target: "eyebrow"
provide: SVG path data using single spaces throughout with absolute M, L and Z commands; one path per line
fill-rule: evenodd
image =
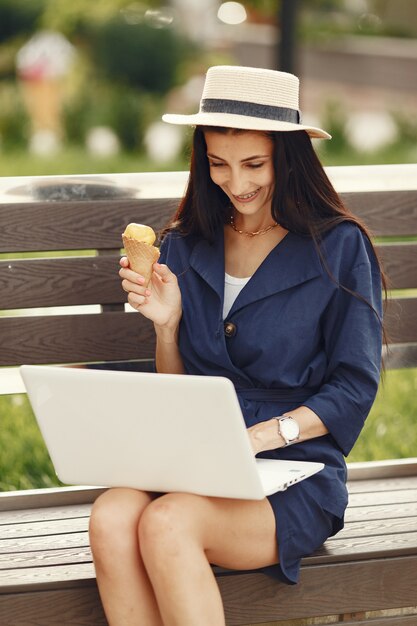
M 241 160 L 242 163 L 249 161 L 261 159 L 268 158 L 271 156 L 269 155 L 254 155 Z M 207 157 L 221 161 L 225 162 L 225 160 L 220 157 L 210 153 L 207 153 Z

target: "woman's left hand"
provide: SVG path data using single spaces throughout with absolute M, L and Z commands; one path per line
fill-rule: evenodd
M 273 418 L 268 420 L 259 422 L 247 429 L 254 454 L 264 451 L 276 449 L 285 446 L 285 442 L 279 433 L 277 419 Z M 289 415 L 296 419 L 300 428 L 300 437 L 297 443 L 313 438 L 325 435 L 329 432 L 327 428 L 316 413 L 306 406 L 300 406 L 287 412 L 282 413 L 283 416 Z
M 274 418 L 269 420 L 260 422 L 252 426 L 247 429 L 251 445 L 255 455 L 262 451 L 275 449 L 283 446 L 285 442 L 283 441 L 278 432 L 277 422 Z

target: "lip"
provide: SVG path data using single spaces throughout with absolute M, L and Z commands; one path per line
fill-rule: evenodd
M 233 196 L 235 200 L 236 200 L 240 203 L 247 203 L 251 202 L 257 198 L 261 190 L 261 187 L 259 187 L 254 194 L 254 195 L 248 198 L 243 198 L 240 196 Z

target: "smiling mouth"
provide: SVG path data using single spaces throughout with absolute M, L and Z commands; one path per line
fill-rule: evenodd
M 257 190 L 248 194 L 238 196 L 234 196 L 237 200 L 241 201 L 245 201 L 250 200 L 256 196 L 259 192 L 261 188 L 260 186 Z

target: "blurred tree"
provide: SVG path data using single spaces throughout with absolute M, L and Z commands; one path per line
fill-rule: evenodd
M 311 9 L 319 10 L 324 12 L 327 11 L 331 11 L 335 9 L 340 9 L 344 7 L 346 0 L 304 0 L 302 4 Z
M 146 0 L 143 2 L 134 2 L 131 0 L 100 0 L 96 3 L 89 0 L 42 0 L 45 4 L 45 9 L 42 18 L 42 23 L 43 27 L 59 31 L 69 36 L 76 35 L 85 31 L 87 25 L 91 25 L 95 26 L 103 24 L 118 15 L 122 10 L 130 7 L 139 14 L 144 14 L 146 10 L 161 5 L 161 0 Z
M 142 4 L 116 0 L 105 0 L 97 11 L 93 6 L 84 12 L 86 0 L 75 0 L 71 9 L 63 3 L 64 11 L 72 24 L 66 32 L 77 44 L 79 59 L 77 71 L 72 78 L 74 90 L 65 108 L 64 122 L 68 139 L 76 143 L 82 142 L 92 127 L 103 126 L 110 128 L 116 133 L 121 144 L 127 150 L 141 149 L 145 128 L 159 113 L 161 98 L 174 86 L 181 81 L 185 66 L 196 57 L 196 44 L 192 44 L 171 25 L 169 11 L 164 9 L 150 11 L 150 3 Z M 45 13 L 45 22 L 52 28 L 52 21 L 47 22 Z
M 242 0 L 242 2 L 249 11 L 253 10 L 259 14 L 263 14 L 267 17 L 275 17 L 279 13 L 281 2 L 281 0 Z M 301 0 L 300 4 L 307 8 L 315 9 L 324 11 L 331 10 L 342 7 L 345 1 L 346 0 Z
M 29 135 L 29 119 L 17 86 L 13 81 L 2 81 L 0 92 L 0 148 L 6 150 L 23 147 L 26 145 Z
M 44 9 L 45 0 L 0 0 L 0 43 L 8 40 L 20 35 L 34 32 Z
M 100 126 L 111 128 L 116 134 L 121 144 L 127 151 L 138 150 L 142 148 L 144 132 L 148 124 L 153 118 L 157 105 L 153 98 L 147 94 L 128 87 L 120 88 L 108 82 L 93 80 L 89 83 L 90 89 L 82 91 L 79 97 L 68 103 L 64 110 L 64 120 L 66 135 L 69 141 L 75 144 L 83 142 L 90 129 Z
M 102 72 L 106 78 L 154 93 L 164 94 L 176 84 L 176 72 L 178 65 L 195 51 L 193 46 L 171 28 L 155 28 L 145 23 L 127 23 L 124 19 L 117 17 L 107 22 L 101 27 L 96 29 L 92 39 L 93 53 L 99 73 Z
M 243 3 L 245 7 L 249 12 L 252 19 L 256 20 L 258 16 L 264 16 L 268 18 L 275 18 L 280 4 L 280 0 L 245 0 Z

